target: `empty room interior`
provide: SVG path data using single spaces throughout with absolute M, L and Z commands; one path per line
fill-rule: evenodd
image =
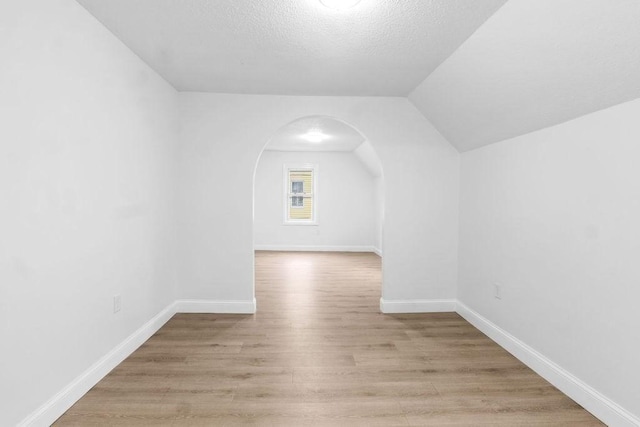
M 640 41 L 640 0 L 25 0 L 0 3 L 0 426 L 227 425 L 293 426 L 580 425 L 640 426 Z

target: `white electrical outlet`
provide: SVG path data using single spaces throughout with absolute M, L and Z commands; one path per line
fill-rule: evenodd
M 113 297 L 113 312 L 116 313 L 120 311 L 121 309 L 121 295 L 118 294 Z
M 502 297 L 502 292 L 501 288 L 502 286 L 500 283 L 496 282 L 495 282 L 493 286 L 494 286 L 494 298 L 499 299 L 503 298 Z

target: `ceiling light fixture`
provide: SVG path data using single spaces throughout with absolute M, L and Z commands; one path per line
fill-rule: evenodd
M 310 142 L 315 143 L 319 143 L 328 138 L 328 136 L 319 131 L 312 130 L 302 135 L 303 138 Z
M 361 1 L 359 0 L 319 0 L 322 4 L 329 8 L 339 10 L 345 10 L 353 7 Z

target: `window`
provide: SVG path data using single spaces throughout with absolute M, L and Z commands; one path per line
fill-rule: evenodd
M 284 171 L 285 191 L 285 207 L 284 211 L 286 224 L 312 225 L 316 224 L 316 214 L 317 204 L 316 195 L 317 167 L 308 165 L 297 167 L 285 165 Z
M 291 208 L 304 208 L 304 180 L 297 181 L 291 180 Z M 291 173 L 290 176 L 291 178 Z

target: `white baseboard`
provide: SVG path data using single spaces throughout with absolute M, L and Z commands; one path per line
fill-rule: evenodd
M 529 367 L 606 424 L 612 426 L 640 426 L 640 420 L 627 411 L 538 352 L 465 305 L 458 301 L 456 311 L 466 320 Z
M 17 425 L 22 426 L 49 426 L 63 414 L 87 392 L 119 364 L 131 354 L 164 325 L 175 313 L 174 308 L 176 303 L 172 303 L 95 363 L 88 369 L 34 412 Z
M 141 327 L 69 384 L 34 412 L 17 425 L 20 427 L 43 426 L 49 426 L 65 412 L 113 369 L 137 349 L 177 313 L 214 313 L 251 314 L 256 312 L 256 299 L 252 301 L 220 301 L 198 300 L 178 300 L 172 303 Z
M 309 251 L 314 252 L 372 252 L 381 254 L 381 252 L 376 248 L 372 246 L 350 246 L 316 245 L 318 246 L 310 245 L 254 245 L 254 250 L 261 251 L 298 251 L 305 252 Z
M 640 426 L 640 419 L 629 412 L 526 344 L 491 322 L 456 299 L 446 300 L 386 300 L 381 297 L 380 304 L 381 313 L 407 313 L 456 312 L 502 347 L 583 407 L 606 424 L 612 426 L 629 427 Z
M 228 301 L 206 300 L 176 300 L 176 313 L 218 313 L 241 314 L 254 314 L 256 311 L 256 301 L 255 298 L 251 301 Z
M 469 322 L 579 404 L 608 425 L 625 427 L 640 426 L 639 419 L 526 344 L 508 333 L 462 303 L 454 299 L 436 300 L 385 300 L 381 297 L 380 308 L 383 313 L 457 312 Z M 224 313 L 251 314 L 256 312 L 256 299 L 252 301 L 231 301 L 179 300 L 172 303 L 95 363 L 87 370 L 21 422 L 17 426 L 49 426 L 98 382 L 156 332 L 176 313 Z
M 387 300 L 381 297 L 380 302 L 380 311 L 387 314 L 398 313 L 420 313 L 443 312 L 455 312 L 456 306 L 456 299 L 422 300 Z
M 377 254 L 378 256 L 382 257 L 382 250 L 376 247 L 373 247 L 373 252 Z

